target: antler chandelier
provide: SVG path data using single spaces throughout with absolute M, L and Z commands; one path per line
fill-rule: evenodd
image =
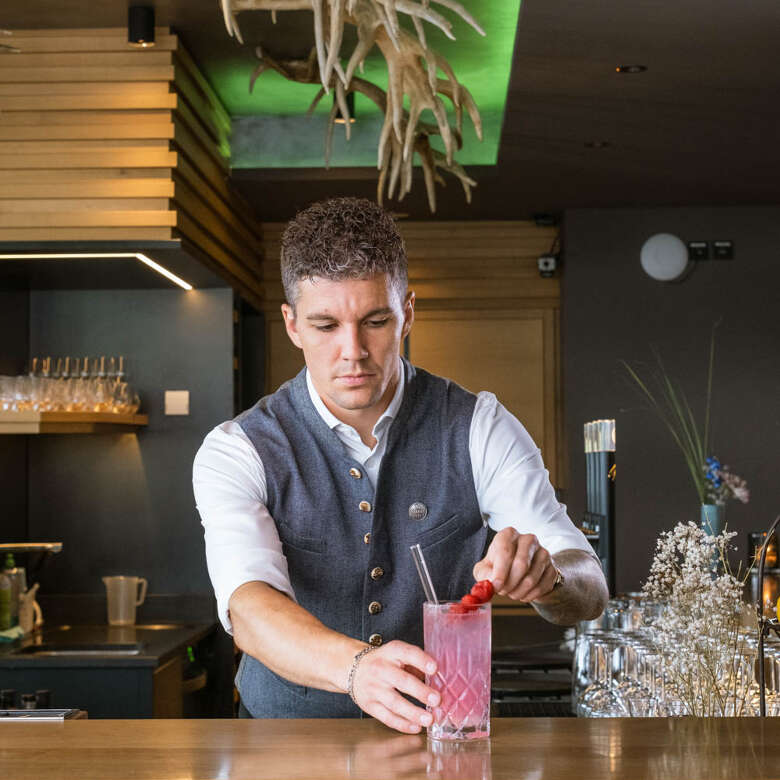
M 12 45 L 3 43 L 0 43 L 0 53 L 20 53 L 20 50 Z M 10 30 L 0 29 L 0 37 L 10 36 L 13 34 Z
M 482 140 L 481 118 L 470 92 L 456 78 L 450 64 L 427 44 L 423 22 L 431 23 L 454 41 L 450 22 L 431 6 L 432 2 L 455 13 L 482 35 L 484 31 L 462 5 L 454 0 L 251 0 L 220 0 L 227 30 L 243 43 L 236 17 L 237 12 L 249 10 L 269 10 L 275 23 L 277 11 L 312 10 L 315 45 L 307 59 L 277 60 L 259 47 L 255 49 L 259 63 L 251 78 L 250 89 L 261 74 L 270 67 L 289 80 L 322 85 L 308 110 L 309 115 L 324 95 L 334 90 L 335 100 L 328 119 L 325 153 L 326 167 L 330 161 L 334 125 L 339 112 L 344 119 L 347 141 L 351 135 L 346 95 L 358 91 L 373 101 L 385 115 L 378 146 L 378 169 L 377 200 L 382 205 L 385 189 L 390 200 L 398 193 L 399 201 L 411 190 L 413 154 L 417 153 L 421 161 L 430 211 L 436 211 L 435 184 L 446 185 L 439 171 L 446 171 L 460 179 L 468 203 L 476 183 L 454 159 L 454 152 L 462 147 L 462 124 L 464 107 L 474 126 L 478 138 Z M 374 46 L 378 47 L 388 66 L 388 92 L 354 75 Z M 358 42 L 343 67 L 341 51 L 344 29 L 347 23 L 357 27 Z M 451 100 L 455 111 L 455 127 L 450 126 L 442 95 Z M 411 18 L 416 36 L 400 26 L 399 13 Z M 445 154 L 433 148 L 430 141 L 432 135 L 442 136 Z M 432 110 L 436 123 L 420 121 L 425 108 Z M 404 96 L 410 101 L 408 110 L 404 108 Z

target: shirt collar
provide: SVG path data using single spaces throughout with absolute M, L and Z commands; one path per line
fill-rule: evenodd
M 397 414 L 403 400 L 405 380 L 404 367 L 399 356 L 399 379 L 395 392 L 391 401 L 376 423 L 373 430 L 374 435 L 389 425 Z M 329 428 L 334 429 L 339 426 L 353 428 L 336 417 L 326 406 L 317 392 L 311 379 L 310 373 L 307 368 L 306 373 L 307 388 L 311 400 L 316 410 Z

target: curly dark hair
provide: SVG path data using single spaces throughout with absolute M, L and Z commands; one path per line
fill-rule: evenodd
M 407 260 L 404 242 L 390 214 L 376 203 L 366 199 L 343 197 L 317 202 L 298 214 L 288 224 L 282 236 L 281 249 L 281 277 L 287 301 L 294 309 L 298 293 L 297 286 L 298 280 L 319 277 L 335 281 L 347 279 L 362 279 L 386 273 L 402 297 L 407 287 Z

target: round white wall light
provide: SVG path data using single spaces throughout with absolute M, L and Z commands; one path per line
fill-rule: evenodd
M 640 253 L 640 260 L 643 270 L 652 278 L 659 281 L 673 281 L 682 276 L 687 269 L 689 264 L 688 249 L 681 239 L 671 234 L 665 233 L 659 233 L 648 238 L 642 246 Z

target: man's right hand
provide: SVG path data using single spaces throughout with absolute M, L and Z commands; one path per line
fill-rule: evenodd
M 409 734 L 419 733 L 422 727 L 430 725 L 433 716 L 422 707 L 416 706 L 401 695 L 406 694 L 431 706 L 438 706 L 440 699 L 439 693 L 424 683 L 415 672 L 434 674 L 437 666 L 435 659 L 416 646 L 399 640 L 393 640 L 364 656 L 360 661 L 353 679 L 353 693 L 356 701 L 362 710 L 391 728 Z

